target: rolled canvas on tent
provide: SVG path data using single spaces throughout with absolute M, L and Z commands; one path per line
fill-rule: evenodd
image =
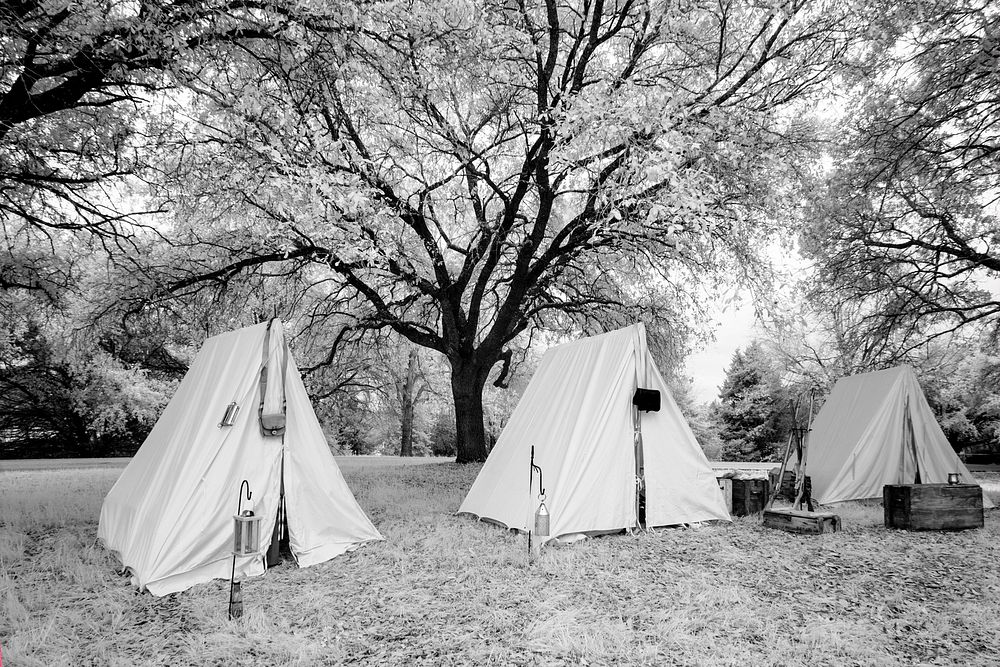
M 232 564 L 233 526 L 242 479 L 248 480 L 253 497 L 242 505 L 262 516 L 261 537 L 269 542 L 275 526 L 283 486 L 290 548 L 299 566 L 315 565 L 381 536 L 360 508 L 339 471 L 313 410 L 298 371 L 284 341 L 279 320 L 211 337 L 206 341 L 156 425 L 105 498 L 97 536 L 131 572 L 133 583 L 157 595 L 166 595 L 215 578 L 229 578 Z M 260 575 L 264 570 L 263 558 L 238 558 L 236 565 L 237 576 Z M 240 406 L 232 426 L 219 425 L 231 402 Z M 265 433 L 260 420 L 265 413 L 274 427 Z M 284 427 L 276 429 L 284 413 Z M 260 382 L 265 368 L 266 383 Z
M 528 530 L 537 506 L 538 476 L 529 492 L 529 465 L 532 445 L 543 476 L 552 538 L 573 533 L 612 531 L 636 526 L 636 461 L 632 398 L 637 386 L 661 392 L 661 410 L 640 413 L 645 480 L 647 525 L 668 525 L 730 518 L 711 467 L 649 355 L 642 323 L 634 326 L 558 346 L 548 350 L 459 510 L 519 530 Z
M 919 469 L 921 483 L 947 483 L 948 472 L 958 473 L 963 483 L 977 483 L 954 451 L 936 420 L 913 371 L 908 365 L 839 379 L 813 422 L 806 453 L 806 470 L 811 479 L 814 498 L 821 504 L 882 497 L 884 484 L 913 484 Z M 994 506 L 984 493 L 984 507 Z M 908 433 L 907 414 L 912 425 L 912 436 Z

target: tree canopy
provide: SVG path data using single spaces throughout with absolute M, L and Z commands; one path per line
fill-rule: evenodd
M 165 386 L 183 367 L 176 356 L 209 334 L 276 315 L 293 320 L 310 385 L 332 413 L 349 414 L 375 378 L 371 349 L 399 339 L 447 362 L 459 461 L 483 460 L 489 448 L 483 394 L 506 383 L 513 365 L 540 336 L 552 340 L 646 320 L 665 358 L 681 360 L 706 305 L 721 289 L 745 288 L 771 296 L 767 251 L 776 236 L 800 229 L 803 248 L 818 269 L 809 286 L 813 321 L 824 331 L 821 344 L 786 355 L 812 383 L 917 357 L 928 340 L 997 319 L 997 115 L 998 9 L 981 0 L 898 3 L 831 3 L 806 0 L 638 3 L 633 0 L 424 0 L 341 4 L 333 12 L 307 0 L 113 3 L 17 1 L 0 7 L 0 217 L 5 245 L 0 251 L 0 306 L 11 312 L 2 348 L 9 413 L 28 423 L 35 394 L 72 406 L 77 441 L 94 443 L 108 433 L 138 433 Z M 970 444 L 993 436 L 991 393 L 941 380 L 941 411 Z M 421 439 L 431 427 L 410 413 L 417 392 L 402 382 L 400 421 L 418 424 Z M 85 398 L 87 381 L 117 397 L 116 416 Z M 754 361 L 748 357 L 732 367 L 727 400 L 737 409 L 736 371 Z M 833 97 L 843 109 L 835 118 L 810 113 Z M 127 381 L 159 390 L 141 395 L 119 390 Z M 982 361 L 975 376 L 992 377 L 992 361 Z M 747 443 L 734 426 L 726 441 Z
M 798 1 L 762 6 L 752 3 L 518 2 L 431 0 L 407 4 L 372 3 L 288 34 L 288 41 L 234 53 L 202 69 L 190 82 L 194 108 L 164 163 L 172 166 L 162 190 L 174 205 L 173 250 L 150 256 L 162 296 L 183 297 L 251 273 L 295 275 L 324 296 L 315 313 L 354 313 L 358 329 L 390 328 L 416 344 L 437 351 L 450 361 L 461 461 L 486 458 L 481 393 L 496 363 L 508 359 L 514 342 L 538 326 L 587 332 L 642 318 L 672 322 L 681 337 L 707 284 L 760 277 L 757 249 L 778 226 L 775 214 L 796 155 L 806 148 L 813 128 L 795 115 L 793 106 L 819 95 L 844 64 L 865 17 L 861 8 Z
M 163 129 L 148 113 L 150 103 L 185 79 L 190 68 L 199 68 L 218 51 L 273 37 L 292 19 L 294 3 L 260 3 L 241 0 L 173 0 L 128 2 L 15 0 L 0 5 L 0 223 L 5 243 L 0 253 L 0 289 L 28 289 L 50 294 L 73 282 L 74 233 L 98 244 L 96 248 L 117 255 L 136 251 L 132 244 L 137 226 L 148 227 L 151 210 L 130 193 Z
M 871 351 L 884 360 L 899 359 L 929 339 L 977 322 L 997 326 L 1000 309 L 996 280 L 1000 273 L 1000 217 L 1000 78 L 996 77 L 1000 53 L 1000 11 L 994 2 L 916 2 L 910 11 L 900 13 L 887 35 L 884 60 L 850 99 L 846 140 L 837 143 L 831 172 L 813 214 L 815 223 L 806 228 L 804 248 L 821 269 L 813 293 L 829 310 L 841 312 L 875 348 Z

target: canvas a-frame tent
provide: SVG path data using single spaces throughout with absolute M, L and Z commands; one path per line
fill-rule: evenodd
M 459 510 L 512 529 L 527 531 L 538 505 L 538 474 L 529 490 L 531 449 L 534 445 L 534 462 L 541 467 L 552 537 L 630 529 L 639 526 L 637 475 L 644 478 L 646 526 L 657 526 L 730 519 L 713 471 L 650 356 L 642 323 L 619 330 L 549 348 Z M 631 402 L 637 388 L 659 390 L 661 402 L 659 412 L 637 412 Z
M 822 504 L 864 499 L 882 498 L 884 484 L 914 484 L 919 470 L 920 483 L 947 483 L 949 473 L 958 473 L 962 483 L 977 483 L 954 451 L 936 420 L 913 371 L 908 365 L 839 379 L 812 424 L 806 452 L 806 473 L 811 479 L 813 497 Z M 984 507 L 992 507 L 989 497 L 983 494 Z
M 248 480 L 253 498 L 242 505 L 261 516 L 261 551 L 266 551 L 275 532 L 280 503 L 290 550 L 300 568 L 319 563 L 381 537 L 354 498 L 333 457 L 284 338 L 279 319 L 208 338 L 154 428 L 108 494 L 101 510 L 98 537 L 131 573 L 133 583 L 157 596 L 176 592 L 215 578 L 230 578 L 235 522 L 242 480 Z M 263 557 L 237 558 L 236 576 L 262 575 L 265 568 Z M 231 402 L 240 407 L 231 426 L 221 424 Z

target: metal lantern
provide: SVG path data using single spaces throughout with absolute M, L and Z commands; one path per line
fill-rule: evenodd
M 535 514 L 534 529 L 534 533 L 536 537 L 549 537 L 550 524 L 550 516 L 544 501 L 546 496 L 540 493 L 539 498 L 539 506 Z
M 260 527 L 262 516 L 254 514 L 252 510 L 247 509 L 238 514 L 233 516 L 234 522 L 234 533 L 233 552 L 234 556 L 252 556 L 260 553 Z
M 959 483 L 959 474 L 954 472 L 948 474 L 948 483 L 953 485 Z
M 242 589 L 240 583 L 235 580 L 235 569 L 237 557 L 253 556 L 260 554 L 260 522 L 262 517 L 254 514 L 250 509 L 242 510 L 242 504 L 245 486 L 247 501 L 251 499 L 252 495 L 247 479 L 241 482 L 237 513 L 233 516 L 234 522 L 233 554 L 229 603 L 229 620 L 241 617 L 243 613 Z

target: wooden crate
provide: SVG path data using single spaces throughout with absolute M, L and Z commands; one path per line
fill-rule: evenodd
M 732 479 L 732 504 L 731 515 L 736 516 L 746 516 L 762 512 L 769 498 L 770 486 L 769 481 L 765 479 Z
M 787 509 L 770 509 L 763 512 L 763 526 L 803 534 L 820 534 L 840 531 L 841 521 L 839 516 L 831 513 L 810 512 Z
M 904 484 L 900 485 L 884 485 L 883 490 L 884 521 L 886 527 L 913 530 L 958 530 L 984 527 L 982 488 L 977 484 Z
M 727 511 L 731 514 L 732 512 L 732 479 L 727 477 L 717 477 L 717 483 L 722 493 L 726 506 Z

